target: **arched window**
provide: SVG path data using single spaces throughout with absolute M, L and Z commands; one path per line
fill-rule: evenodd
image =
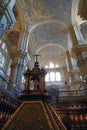
M 54 64 L 52 63 L 50 63 L 49 68 L 54 68 Z
M 57 72 L 57 68 L 59 68 L 59 65 L 57 64 L 53 64 L 51 61 L 48 66 L 48 64 L 46 65 L 45 66 L 45 70 L 46 68 L 48 72 L 45 77 L 45 81 L 48 82 L 61 81 L 61 76 L 60 72 Z

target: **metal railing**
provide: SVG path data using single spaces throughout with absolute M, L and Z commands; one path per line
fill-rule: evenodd
M 74 96 L 72 97 L 77 96 L 86 96 L 87 94 L 87 89 L 84 89 L 82 90 L 69 91 L 59 91 L 59 97 L 64 97 L 71 96 L 69 97 Z
M 14 96 L 19 94 L 23 92 L 22 91 L 19 87 L 20 86 L 16 86 L 18 85 L 14 82 L 12 81 L 14 80 L 10 80 L 9 77 L 4 70 L 0 67 L 0 91 L 4 91 L 5 92 L 10 93 L 10 95 Z

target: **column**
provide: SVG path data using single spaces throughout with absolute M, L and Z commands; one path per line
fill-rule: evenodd
M 8 88 L 9 90 L 12 89 L 12 86 L 15 90 L 16 88 L 16 86 L 15 86 L 17 83 L 16 76 L 17 78 L 18 68 L 19 68 L 18 59 L 20 55 L 21 52 L 19 51 L 20 52 L 16 51 L 14 52 L 10 52 L 11 60 L 12 58 L 11 69 L 10 78 L 8 79 L 10 79 Z M 11 81 L 12 79 L 12 83 Z
M 29 38 L 29 30 L 27 29 L 22 30 L 22 33 L 21 33 L 18 45 L 18 50 L 20 50 L 21 48 L 22 52 L 28 52 L 28 48 Z
M 81 51 L 80 53 L 77 47 L 76 47 L 74 48 L 73 49 L 73 53 L 76 55 L 77 59 L 77 65 L 79 68 L 80 72 L 82 76 L 83 78 L 87 72 L 87 68 L 84 60 L 82 56 Z
M 83 43 L 84 41 L 84 39 L 80 31 L 80 27 L 76 25 L 73 25 L 74 31 L 75 34 L 79 45 Z
M 19 33 L 15 32 L 17 33 L 13 36 L 15 37 L 12 37 L 10 41 L 12 45 L 12 47 L 10 51 L 10 56 L 12 60 L 11 68 L 11 72 L 10 79 L 12 79 L 12 81 L 16 84 L 15 88 L 17 88 L 15 89 L 19 91 L 21 89 L 22 85 L 22 78 L 24 71 L 25 68 L 27 63 L 29 63 L 30 57 L 28 51 L 29 34 L 29 31 L 25 31 L 27 30 L 23 31 L 20 37 L 20 40 L 19 37 Z M 14 86 L 13 84 L 10 86 Z M 16 41 L 17 43 L 14 42 Z M 13 33 L 14 35 L 14 32 Z
M 77 65 L 79 68 L 81 74 L 84 78 L 84 76 L 86 72 L 85 67 L 86 69 L 86 66 L 83 58 L 81 53 L 79 51 L 78 45 L 79 46 L 77 38 L 75 34 L 75 32 L 73 28 L 73 27 L 72 25 L 69 29 L 70 35 L 73 42 L 73 46 L 72 51 L 75 55 L 76 57 Z
M 69 51 L 66 51 L 67 60 L 68 64 L 68 70 L 72 70 L 72 65 L 70 56 Z
M 16 23 L 16 20 L 13 12 L 13 8 L 15 4 L 16 0 L 1 0 L 0 3 L 0 37 L 2 37 L 4 33 L 7 28 L 13 28 L 15 23 Z

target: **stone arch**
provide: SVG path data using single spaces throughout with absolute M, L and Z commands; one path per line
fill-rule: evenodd
M 29 32 L 31 33 L 33 30 L 39 26 L 44 25 L 42 24 L 53 23 L 56 24 L 54 23 L 58 24 L 62 24 L 61 25 L 65 27 L 63 28 L 67 28 L 67 25 L 60 21 L 52 20 L 47 20 L 45 21 L 36 23 L 36 24 L 32 26 Z
M 58 61 L 60 60 L 60 58 L 67 57 L 66 56 L 66 52 L 65 47 L 64 49 L 61 45 L 50 43 L 45 45 L 44 45 L 37 50 L 36 53 L 37 54 L 42 54 L 41 59 L 42 60 L 39 60 L 41 66 L 43 66 L 43 64 L 47 61 L 48 62 L 47 58 L 48 59 L 52 61 L 56 64 L 59 62 L 60 64 L 62 63 Z M 49 53 L 47 56 L 46 53 L 47 55 L 47 50 L 48 50 L 50 54 L 50 51 L 52 55 L 53 56 L 49 57 Z M 64 58 L 66 63 L 67 60 Z M 43 54 L 44 51 L 45 54 Z M 46 59 L 45 57 L 46 55 Z M 51 52 L 51 50 L 52 50 L 52 51 Z M 45 53 L 45 51 L 46 51 L 46 52 Z M 57 56 L 54 56 L 55 55 Z M 59 57 L 58 56 L 59 54 Z M 62 55 L 63 55 L 63 56 L 62 57 Z
M 82 21 L 83 23 L 83 21 L 78 14 L 78 9 L 80 0 L 73 0 L 72 3 L 72 14 L 71 15 L 72 23 L 76 37 L 77 38 L 78 44 L 83 44 L 84 43 L 84 39 L 80 30 L 80 26 L 79 26 Z

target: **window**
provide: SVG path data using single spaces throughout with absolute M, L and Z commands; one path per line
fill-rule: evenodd
M 60 66 L 57 64 L 54 66 L 57 68 Z
M 49 68 L 54 68 L 54 64 L 52 63 L 50 63 Z
M 52 81 L 51 82 L 57 81 L 61 81 L 61 76 L 60 72 L 56 72 L 58 67 L 60 66 L 57 64 L 53 64 L 51 61 L 49 65 L 45 65 L 45 68 L 49 71 L 45 77 L 45 81 L 48 82 Z
M 55 81 L 55 73 L 54 72 L 50 72 L 50 81 Z
M 0 40 L 0 66 L 2 69 L 5 65 L 6 58 L 8 58 L 7 49 L 7 47 L 5 43 Z
M 48 68 L 47 64 L 46 66 L 45 64 L 45 68 Z
M 51 72 L 47 73 L 47 75 L 45 76 L 45 80 L 46 82 L 50 82 L 51 80 L 51 82 L 56 81 L 61 81 L 61 76 L 60 72 Z
M 1 52 L 0 53 L 0 67 L 2 67 L 4 65 L 5 59 Z
M 61 77 L 60 72 L 56 72 L 56 81 L 61 81 Z
M 48 82 L 49 82 L 49 73 L 47 73 L 47 75 L 45 77 L 45 81 Z

